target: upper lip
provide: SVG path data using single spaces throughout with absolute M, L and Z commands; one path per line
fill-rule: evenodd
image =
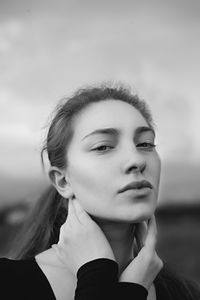
M 119 193 L 123 192 L 127 190 L 134 189 L 139 189 L 147 187 L 152 189 L 153 188 L 152 184 L 148 181 L 144 180 L 140 181 L 135 181 L 128 184 L 122 188 L 119 192 Z

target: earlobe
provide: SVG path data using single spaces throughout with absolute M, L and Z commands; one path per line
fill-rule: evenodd
M 49 177 L 50 180 L 52 184 L 57 190 L 62 197 L 66 198 L 73 197 L 74 194 L 71 188 L 71 187 L 70 183 L 66 180 L 66 177 L 65 170 L 57 168 L 58 167 L 52 166 L 51 166 L 48 173 Z

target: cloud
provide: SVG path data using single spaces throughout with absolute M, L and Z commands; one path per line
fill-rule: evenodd
M 27 124 L 19 123 L 10 123 L 2 125 L 1 124 L 0 130 L 0 134 L 1 138 L 10 139 L 22 140 L 20 142 L 25 140 L 31 142 L 29 143 L 34 143 L 33 134 Z
M 21 22 L 17 20 L 13 19 L 13 20 L 6 21 L 1 23 L 0 34 L 0 53 L 2 53 L 10 51 L 13 45 L 12 45 L 14 41 L 15 41 L 19 38 L 22 33 L 22 29 Z

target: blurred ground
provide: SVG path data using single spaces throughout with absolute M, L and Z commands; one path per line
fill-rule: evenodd
M 190 279 L 193 279 L 200 283 L 200 214 L 200 205 L 188 205 L 181 205 L 165 207 L 159 208 L 161 209 L 157 211 L 156 216 L 159 230 L 158 247 L 158 251 L 162 259 L 164 259 L 169 265 L 172 268 L 179 273 Z
M 190 279 L 190 278 L 200 282 L 200 205 L 180 205 L 162 206 L 157 209 L 156 216 L 158 227 L 158 232 L 159 236 L 158 243 L 158 252 L 161 258 L 171 267 L 176 271 Z M 23 222 L 23 220 L 28 210 L 28 206 L 22 203 L 15 206 L 11 206 L 0 211 L 0 256 L 6 256 L 12 244 L 13 237 L 20 228 Z

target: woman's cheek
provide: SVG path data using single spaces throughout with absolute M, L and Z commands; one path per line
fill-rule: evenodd
M 98 173 L 96 168 L 90 164 L 86 162 L 85 163 L 77 161 L 75 165 L 71 165 L 70 168 L 70 182 L 75 195 L 76 196 L 80 198 L 90 197 L 90 195 L 95 193 L 96 190 L 96 192 L 102 190 L 98 187 L 100 187 L 100 177 Z

